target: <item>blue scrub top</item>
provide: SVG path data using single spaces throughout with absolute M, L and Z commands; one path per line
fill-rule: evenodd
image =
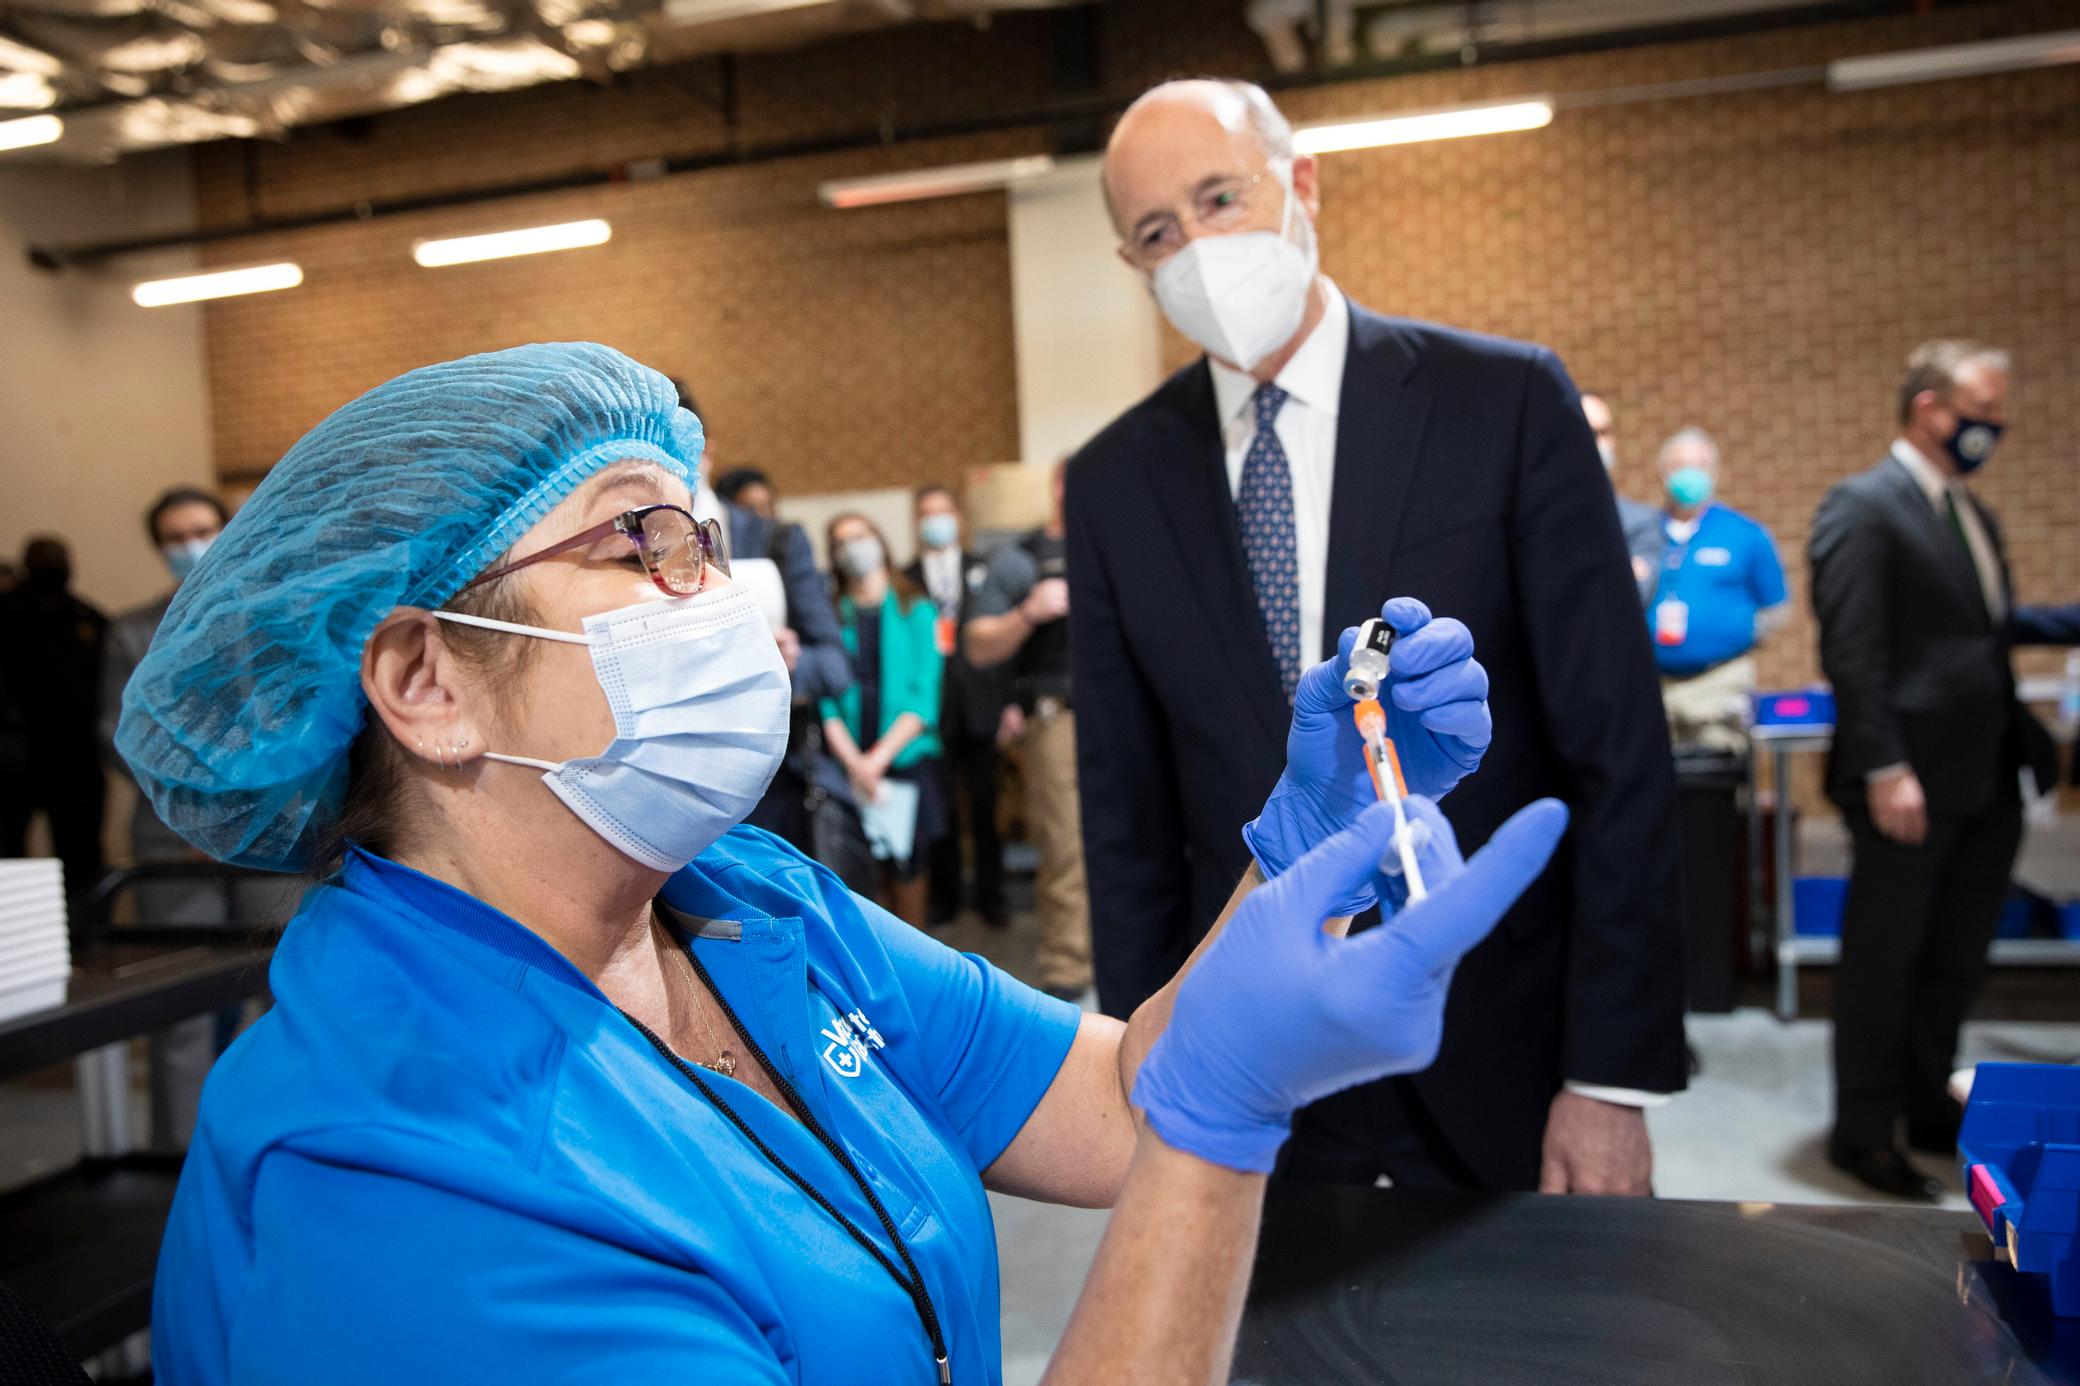
M 459 890 L 358 849 L 338 874 L 313 889 L 284 935 L 269 972 L 276 1006 L 229 1050 L 211 1074 L 163 1244 L 152 1317 L 154 1371 L 164 1383 L 547 1381 L 753 1383 L 935 1383 L 937 1370 L 912 1299 L 839 1226 L 761 1156 L 562 955 L 525 927 Z M 979 1176 L 1016 1135 L 1061 1066 L 1079 1012 L 897 921 L 774 836 L 740 827 L 671 880 L 659 897 L 749 1031 L 871 1183 L 916 1259 L 943 1325 L 956 1383 L 1000 1381 L 999 1296 L 993 1222 Z M 708 1079 L 765 1142 L 896 1260 L 872 1207 L 807 1128 L 743 1084 Z
M 1725 506 L 1710 505 L 1700 515 L 1697 530 L 1687 543 L 1678 543 L 1667 534 L 1667 518 L 1663 517 L 1664 556 L 1658 586 L 1646 615 L 1659 669 L 1665 675 L 1685 678 L 1748 652 L 1753 646 L 1757 613 L 1787 600 L 1785 578 L 1773 539 L 1761 524 Z M 1659 606 L 1672 598 L 1687 605 L 1687 632 L 1678 643 L 1664 643 Z

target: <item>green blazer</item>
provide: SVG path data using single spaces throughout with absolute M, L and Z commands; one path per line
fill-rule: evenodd
M 875 731 L 874 740 L 885 734 L 902 713 L 913 713 L 923 721 L 925 729 L 896 755 L 891 768 L 903 769 L 940 754 L 939 723 L 943 660 L 936 643 L 936 609 L 930 600 L 921 598 L 904 614 L 892 588 L 882 602 L 880 658 L 881 724 Z M 822 718 L 840 718 L 855 742 L 866 748 L 870 740 L 861 735 L 861 693 L 856 683 L 836 698 L 823 698 L 819 705 Z M 844 596 L 838 603 L 844 648 L 856 659 L 858 652 L 857 613 L 852 599 Z

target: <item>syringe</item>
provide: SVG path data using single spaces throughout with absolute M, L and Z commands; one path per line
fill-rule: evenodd
M 1395 839 L 1411 902 L 1423 900 L 1427 895 L 1405 806 L 1406 789 L 1393 743 L 1385 735 L 1386 721 L 1384 710 L 1375 696 L 1358 701 L 1354 709 L 1354 720 L 1363 741 L 1368 770 L 1379 798 L 1392 805 L 1395 822 Z

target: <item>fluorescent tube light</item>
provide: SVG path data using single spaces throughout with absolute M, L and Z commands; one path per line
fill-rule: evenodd
M 64 131 L 64 123 L 58 116 L 45 114 L 0 121 L 0 150 L 12 150 L 51 143 L 59 139 Z
M 1316 154 L 1536 129 L 1551 123 L 1554 107 L 1544 98 L 1468 106 L 1309 127 L 1294 132 L 1294 147 L 1298 153 Z
M 827 207 L 846 209 L 966 194 L 1002 188 L 1050 173 L 1056 165 L 1050 156 L 1041 155 L 904 171 L 883 175 L 828 181 L 819 186 L 819 197 Z
M 693 25 L 756 17 L 795 10 L 823 7 L 834 4 L 837 0 L 667 0 L 662 9 L 664 17 L 673 23 Z
M 296 263 L 280 263 L 139 282 L 132 288 L 131 295 L 137 305 L 147 307 L 164 306 L 296 287 L 303 282 L 303 273 Z
M 2080 30 L 2066 30 L 2022 37 L 1951 45 L 1838 60 L 1827 65 L 1827 84 L 1834 91 L 1849 91 L 1935 80 L 1986 75 L 2080 62 Z
M 412 256 L 421 267 L 441 267 L 487 260 L 589 247 L 606 243 L 611 237 L 611 226 L 604 218 L 454 238 L 415 241 Z

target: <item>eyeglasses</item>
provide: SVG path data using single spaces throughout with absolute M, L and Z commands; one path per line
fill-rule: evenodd
M 531 555 L 488 571 L 465 586 L 464 591 L 546 559 L 618 536 L 631 542 L 634 556 L 654 583 L 669 596 L 692 596 L 703 590 L 707 568 L 712 565 L 728 576 L 730 569 L 727 543 L 721 524 L 712 520 L 698 520 L 679 505 L 655 504 L 629 510 Z
M 1245 221 L 1268 170 L 1253 175 L 1225 177 L 1203 185 L 1194 196 L 1188 218 L 1203 233 L 1224 233 L 1236 229 Z M 1164 212 L 1139 222 L 1130 240 L 1121 247 L 1132 265 L 1146 272 L 1152 271 L 1184 247 L 1187 241 L 1184 224 L 1174 212 Z

